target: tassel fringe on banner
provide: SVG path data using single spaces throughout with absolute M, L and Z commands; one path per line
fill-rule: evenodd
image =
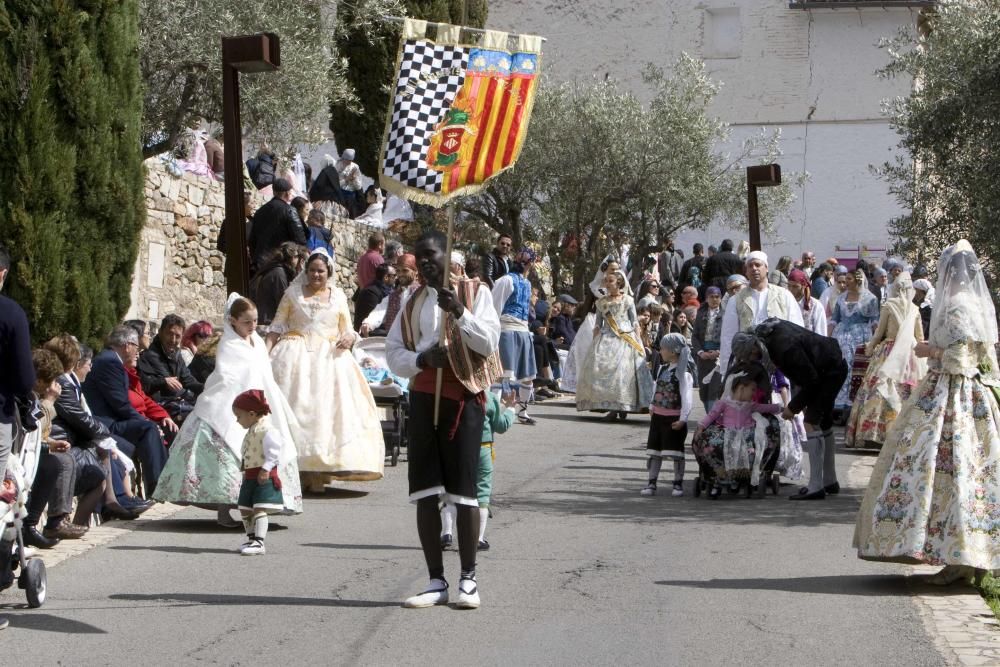
M 477 44 L 462 43 L 463 27 L 406 19 L 398 52 L 392 105 L 386 121 L 385 140 L 380 157 L 381 172 L 380 185 L 394 194 L 414 202 L 439 207 L 456 197 L 478 193 L 490 179 L 513 167 L 522 149 L 537 91 L 542 38 L 534 35 L 513 35 L 503 32 L 486 30 Z M 427 37 L 428 25 L 437 25 L 436 37 L 432 40 Z

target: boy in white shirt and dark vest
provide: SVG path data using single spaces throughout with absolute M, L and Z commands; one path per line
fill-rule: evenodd
M 280 431 L 273 427 L 268 416 L 271 411 L 262 390 L 252 389 L 239 394 L 233 401 L 233 411 L 240 426 L 248 429 L 243 441 L 241 465 L 244 475 L 237 503 L 246 529 L 247 539 L 239 548 L 241 555 L 263 555 L 265 551 L 264 542 L 268 529 L 268 514 L 279 512 L 285 507 L 278 471 L 282 446 Z
M 446 239 L 439 231 L 422 234 L 415 247 L 418 269 L 424 284 L 408 301 L 388 334 L 386 351 L 389 370 L 402 377 L 410 378 L 410 407 L 408 457 L 409 499 L 417 505 L 417 528 L 430 580 L 427 590 L 404 601 L 405 608 L 421 608 L 448 603 L 449 597 L 440 542 L 441 526 L 439 500 L 455 503 L 457 510 L 457 531 L 461 570 L 456 607 L 477 608 L 480 603 L 475 571 L 479 531 L 479 508 L 477 482 L 486 393 L 502 372 L 497 352 L 501 328 L 489 288 L 477 280 L 461 280 L 453 290 L 443 286 L 447 274 Z M 442 378 L 438 419 L 435 425 L 435 388 L 439 368 Z M 439 345 L 442 326 L 445 330 L 445 345 Z

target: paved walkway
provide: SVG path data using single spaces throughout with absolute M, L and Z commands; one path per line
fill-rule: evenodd
M 20 590 L 0 594 L 0 607 L 10 611 L 11 628 L 0 634 L 5 664 L 191 664 L 394 664 L 601 665 L 658 661 L 673 665 L 790 664 L 827 665 L 891 665 L 992 664 L 997 659 L 978 653 L 995 630 L 980 617 L 985 606 L 978 597 L 928 590 L 906 567 L 860 562 L 849 547 L 869 456 L 843 452 L 838 461 L 845 492 L 821 502 L 793 503 L 784 498 L 642 498 L 646 417 L 614 425 L 577 416 L 571 405 L 547 404 L 537 407 L 538 427 L 517 427 L 497 443 L 497 514 L 487 532 L 494 549 L 479 556 L 483 609 L 462 613 L 450 609 L 404 610 L 398 604 L 426 581 L 406 493 L 404 462 L 378 483 L 351 486 L 307 499 L 305 515 L 278 520 L 264 557 L 248 558 L 232 553 L 240 533 L 215 527 L 213 514 L 196 509 L 156 508 L 161 517 L 92 530 L 86 542 L 112 541 L 77 554 L 50 570 L 49 602 L 40 610 L 24 610 Z M 448 578 L 457 583 L 457 554 L 446 555 Z

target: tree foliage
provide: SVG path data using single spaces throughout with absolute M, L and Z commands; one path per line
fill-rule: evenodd
M 909 29 L 884 44 L 892 57 L 884 75 L 912 77 L 917 83 L 909 96 L 888 101 L 887 110 L 905 153 L 880 169 L 907 214 L 889 222 L 896 250 L 915 261 L 933 265 L 941 250 L 964 236 L 972 243 L 994 278 L 1000 250 L 1000 188 L 1000 66 L 1000 2 L 994 0 L 938 3 L 936 11 L 927 15 L 919 33 Z
M 385 118 L 390 102 L 390 86 L 394 72 L 400 29 L 398 24 L 386 23 L 372 34 L 360 29 L 363 6 L 342 5 L 338 10 L 339 35 L 337 45 L 347 64 L 346 79 L 357 95 L 355 105 L 344 99 L 333 100 L 330 128 L 336 136 L 339 148 L 352 147 L 356 149 L 357 161 L 363 172 L 370 174 L 379 173 L 377 163 L 385 127 Z M 462 24 L 464 17 L 466 26 L 482 28 L 487 18 L 487 0 L 404 0 L 402 12 L 411 17 L 435 22 Z
M 530 239 L 542 243 L 552 262 L 557 284 L 562 278 L 581 291 L 584 277 L 609 250 L 627 242 L 641 254 L 658 247 L 662 240 L 684 229 L 701 229 L 718 220 L 746 229 L 746 164 L 772 162 L 778 155 L 778 134 L 759 134 L 745 141 L 734 154 L 721 152 L 718 147 L 729 139 L 729 126 L 707 112 L 717 88 L 700 61 L 682 55 L 669 72 L 650 65 L 642 74 L 650 102 L 646 104 L 612 80 L 555 85 L 542 81 L 522 155 L 516 166 L 490 183 L 482 194 L 462 200 L 461 207 L 467 217 L 483 222 L 496 232 L 511 233 L 516 245 Z M 790 202 L 797 177 L 786 173 L 786 185 L 761 191 L 761 220 L 766 229 Z M 566 238 L 574 238 L 581 251 L 576 255 L 564 253 Z
M 0 151 L 7 159 L 7 171 L 0 183 L 0 236 L 14 260 L 6 291 L 26 309 L 36 340 L 67 330 L 87 340 L 100 339 L 123 315 L 127 308 L 139 234 L 143 223 L 143 171 L 139 146 L 142 95 L 137 56 L 138 8 L 137 0 L 7 0 L 0 9 Z
M 198 117 L 221 123 L 222 96 L 221 37 L 268 32 L 278 33 L 281 41 L 281 67 L 277 71 L 241 77 L 241 114 L 246 136 L 280 151 L 298 143 L 318 143 L 324 139 L 331 101 L 354 109 L 359 101 L 350 84 L 346 60 L 336 53 L 336 23 L 328 3 L 317 0 L 287 0 L 283 2 L 214 0 L 141 0 L 141 34 L 140 57 L 145 91 L 142 142 L 146 157 L 171 148 L 182 130 Z M 354 15 L 353 30 L 363 39 L 382 22 L 382 16 L 400 11 L 400 0 L 352 0 L 339 3 L 338 11 Z

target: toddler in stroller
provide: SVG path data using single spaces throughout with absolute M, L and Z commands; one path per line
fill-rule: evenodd
M 406 422 L 408 414 L 408 403 L 407 399 L 408 383 L 389 371 L 385 357 L 385 337 L 369 337 L 358 341 L 355 345 L 353 351 L 371 390 L 377 407 L 382 413 L 381 424 L 386 447 L 386 456 L 390 457 L 392 467 L 397 465 L 401 449 L 406 446 Z
M 691 445 L 699 465 L 699 478 L 695 488 L 697 495 L 703 485 L 708 487 L 710 499 L 718 499 L 724 481 L 745 486 L 747 497 L 760 483 L 762 470 L 768 472 L 772 469 L 779 449 L 768 445 L 774 439 L 773 426 L 764 415 L 780 413 L 781 405 L 756 403 L 752 399 L 757 387 L 755 380 L 750 376 L 739 374 L 732 379 L 731 391 L 726 397 L 719 399 L 697 428 Z

